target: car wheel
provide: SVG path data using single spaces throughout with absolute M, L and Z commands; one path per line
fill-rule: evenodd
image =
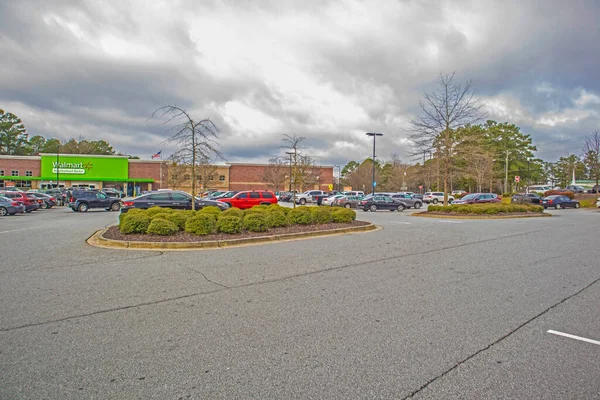
M 301 204 L 299 205 L 305 205 L 306 203 L 306 199 L 300 199 L 299 203 Z
M 45 209 L 49 208 L 48 205 L 48 203 L 44 202 L 42 202 L 40 206 L 41 209 Z
M 560 204 L 556 204 L 555 209 L 557 210 L 562 208 Z
M 415 202 L 414 208 L 417 209 L 421 208 L 422 207 L 422 203 L 418 202 L 416 204 Z
M 26 210 L 26 213 L 30 213 L 34 210 Z
M 376 212 L 377 210 L 377 206 L 373 204 L 374 205 L 371 205 L 369 209 L 370 209 L 371 212 Z
M 77 209 L 79 212 L 87 212 L 89 208 L 87 204 L 83 203 L 82 204 L 81 203 Z
M 400 212 L 404 211 L 405 207 L 404 206 L 400 204 L 399 206 L 398 204 L 397 211 Z
M 121 207 L 120 203 L 116 202 L 112 204 L 110 210 L 113 211 L 119 211 Z
M 363 208 L 364 213 L 365 212 L 369 211 L 368 208 Z
M 438 199 L 436 198 L 435 197 L 432 201 L 433 204 L 437 204 L 438 203 Z
M 351 204 L 349 203 L 348 203 L 343 206 L 346 208 L 351 208 Z
M 580 204 L 579 203 L 575 203 L 574 207 L 577 209 L 580 208 Z
M 6 216 L 8 213 L 7 209 L 4 207 L 0 207 L 0 215 L 2 216 Z

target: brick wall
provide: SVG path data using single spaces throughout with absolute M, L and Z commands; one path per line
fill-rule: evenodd
M 142 179 L 154 179 L 154 183 L 152 185 L 152 189 L 155 190 L 168 187 L 168 163 L 156 161 L 134 160 L 129 160 L 129 164 L 128 168 L 129 174 L 129 179 L 133 179 L 137 178 Z M 161 162 L 162 164 L 162 177 L 161 174 Z
M 32 171 L 32 176 L 40 176 L 41 162 L 39 158 L 35 159 L 8 158 L 0 158 L 0 171 L 4 171 L 4 175 L 8 176 L 12 176 L 12 170 L 18 170 L 19 176 L 26 176 L 26 171 Z

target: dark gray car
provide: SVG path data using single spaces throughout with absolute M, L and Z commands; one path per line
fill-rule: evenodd
M 413 208 L 417 209 L 421 208 L 423 204 L 422 200 L 414 197 L 409 194 L 401 193 L 397 193 L 399 194 L 393 194 L 390 196 L 394 199 L 399 200 L 406 204 L 407 208 Z
M 0 216 L 13 215 L 19 213 L 23 213 L 25 210 L 25 206 L 9 198 L 4 196 L 0 196 Z

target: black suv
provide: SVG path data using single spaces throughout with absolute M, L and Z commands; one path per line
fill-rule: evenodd
M 111 197 L 101 191 L 93 190 L 73 190 L 70 198 L 69 207 L 74 211 L 84 212 L 94 208 L 103 208 L 107 211 L 119 211 L 121 208 L 121 200 L 118 198 Z

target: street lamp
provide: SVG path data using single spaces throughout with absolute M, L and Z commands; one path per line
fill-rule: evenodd
M 334 169 L 336 166 L 338 169 L 338 175 L 337 190 L 339 193 L 340 189 L 341 172 L 341 166 L 337 165 L 334 165 Z
M 375 192 L 375 188 L 376 184 L 375 179 L 375 161 L 376 137 L 379 136 L 383 136 L 383 133 L 378 133 L 370 132 L 365 134 L 368 136 L 372 136 L 373 138 L 373 151 L 372 164 L 373 162 L 372 169 L 372 193 L 374 196 Z
M 528 192 L 530 184 L 531 184 L 530 179 L 530 162 L 532 158 L 533 157 L 527 157 L 528 167 L 527 181 L 527 185 L 526 192 Z

